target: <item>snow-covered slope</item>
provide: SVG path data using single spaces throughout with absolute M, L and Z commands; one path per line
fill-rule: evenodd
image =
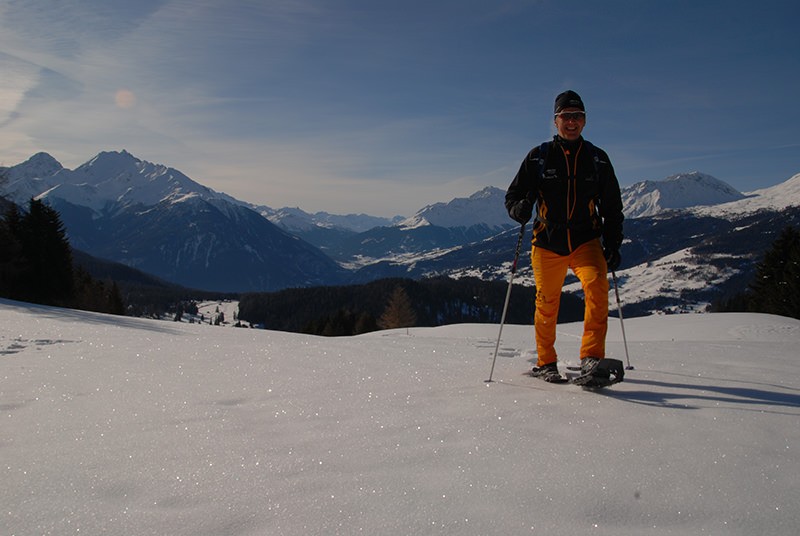
M 336 215 L 325 212 L 309 213 L 297 207 L 287 207 L 275 210 L 265 206 L 253 207 L 272 222 L 291 232 L 303 232 L 316 227 L 348 230 L 354 232 L 363 232 L 379 226 L 387 226 L 396 223 L 400 218 L 391 219 L 361 214 Z
M 464 325 L 380 332 L 353 338 L 332 338 L 108 316 L 0 301 L 0 446 L 2 471 L 0 531 L 4 534 L 159 534 L 180 535 L 483 534 L 599 535 L 761 534 L 794 536 L 800 523 L 796 476 L 800 471 L 800 366 L 795 353 L 800 340 L 800 321 L 773 316 L 746 314 L 677 315 L 632 319 L 625 323 L 633 366 L 624 382 L 598 394 L 522 377 L 533 358 L 531 326 L 506 326 L 492 384 L 486 384 L 498 330 L 496 325 Z M 577 356 L 581 325 L 560 325 L 558 346 L 565 364 Z M 618 325 L 611 323 L 609 355 L 624 359 Z
M 470 227 L 478 225 L 485 225 L 491 228 L 499 229 L 509 226 L 510 219 L 504 207 L 505 191 L 495 187 L 487 187 L 466 198 L 456 198 L 448 202 L 442 202 L 429 205 L 421 209 L 413 216 L 396 224 L 400 227 L 409 229 L 429 225 L 447 228 L 464 227 Z
M 706 216 L 739 217 L 762 210 L 783 210 L 788 207 L 800 205 L 800 173 L 788 180 L 775 186 L 746 193 L 744 198 L 737 201 L 705 207 L 698 207 L 693 209 L 693 213 Z
M 644 303 L 652 303 L 650 311 L 681 313 L 692 312 L 706 312 L 710 305 L 711 299 L 706 297 L 732 277 L 740 273 L 741 260 L 733 255 L 696 256 L 689 247 L 655 260 L 640 264 L 618 271 L 618 293 L 623 307 Z M 565 291 L 582 294 L 581 285 L 577 280 L 565 286 Z M 617 295 L 612 285 L 609 291 L 609 303 L 612 310 L 616 309 L 615 301 Z M 529 283 L 533 284 L 532 277 Z
M 697 172 L 691 172 L 674 175 L 659 181 L 642 181 L 622 190 L 623 210 L 627 218 L 635 218 L 655 215 L 666 209 L 681 209 L 705 205 L 714 205 L 741 199 L 745 196 L 726 183 L 709 175 Z

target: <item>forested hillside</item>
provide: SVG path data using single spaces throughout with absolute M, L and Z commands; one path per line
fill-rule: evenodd
M 292 289 L 274 293 L 252 293 L 241 296 L 238 319 L 272 330 L 290 331 L 324 335 L 350 335 L 376 330 L 379 326 L 378 321 L 392 304 L 392 296 L 399 287 L 407 297 L 418 326 L 433 326 L 457 323 L 499 323 L 508 283 L 497 281 L 483 281 L 476 278 L 453 279 L 441 277 L 416 281 L 408 279 L 385 279 L 362 285 Z M 534 308 L 535 288 L 514 285 L 506 322 L 513 324 L 532 324 Z M 560 321 L 575 321 L 583 318 L 583 303 L 580 299 L 565 295 L 562 300 Z M 396 325 L 379 327 L 406 327 Z

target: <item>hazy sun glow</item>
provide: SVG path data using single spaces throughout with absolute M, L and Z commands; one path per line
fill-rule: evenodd
M 122 109 L 129 109 L 135 106 L 137 100 L 135 95 L 132 91 L 125 89 L 119 89 L 115 94 L 114 98 L 116 106 Z

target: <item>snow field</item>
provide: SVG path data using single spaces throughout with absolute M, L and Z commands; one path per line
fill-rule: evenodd
M 0 534 L 47 534 L 302 535 L 315 534 L 794 534 L 800 525 L 797 446 L 800 435 L 800 384 L 796 349 L 800 338 L 800 321 L 767 315 L 727 314 L 660 316 L 625 320 L 632 365 L 625 382 L 599 393 L 541 382 L 522 375 L 534 357 L 531 326 L 505 326 L 493 383 L 486 384 L 498 329 L 497 325 L 463 325 L 378 332 L 356 337 L 334 338 L 117 317 L 0 301 L 0 469 L 4 485 L 0 494 Z M 581 324 L 560 325 L 558 346 L 564 365 L 575 361 Z M 610 319 L 609 356 L 625 359 L 617 320 Z

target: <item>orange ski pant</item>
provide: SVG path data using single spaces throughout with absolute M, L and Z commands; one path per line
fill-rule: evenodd
M 536 307 L 534 318 L 535 334 L 538 358 L 537 367 L 558 361 L 555 347 L 557 322 L 562 288 L 569 267 L 582 283 L 585 303 L 584 326 L 579 358 L 589 357 L 604 358 L 608 319 L 608 299 L 609 285 L 607 277 L 607 267 L 600 240 L 595 239 L 580 246 L 568 255 L 562 255 L 534 246 L 531 253 L 533 271 L 537 290 L 535 303 Z

